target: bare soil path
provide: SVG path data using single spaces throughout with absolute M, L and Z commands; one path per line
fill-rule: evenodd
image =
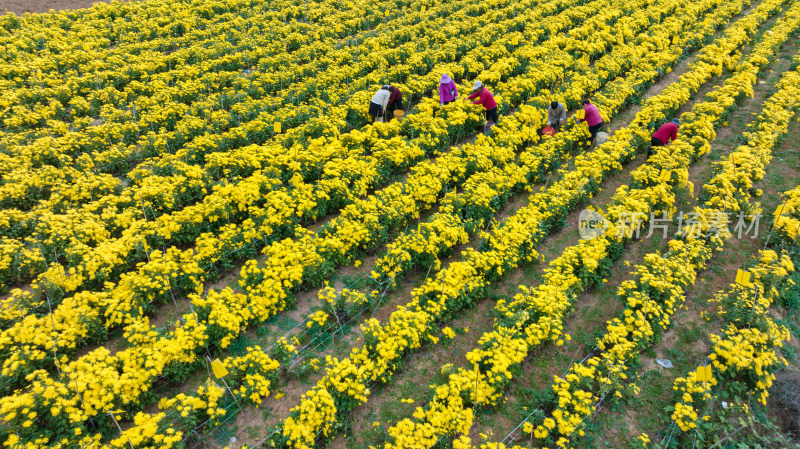
M 0 0 L 0 13 L 13 13 L 19 15 L 26 13 L 43 13 L 52 10 L 58 11 L 88 8 L 97 3 L 107 3 L 103 0 Z M 118 0 L 123 2 L 128 0 Z

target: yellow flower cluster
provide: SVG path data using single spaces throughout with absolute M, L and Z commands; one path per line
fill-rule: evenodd
M 708 400 L 720 394 L 719 388 L 726 390 L 737 388 L 744 391 L 756 393 L 759 401 L 764 404 L 774 377 L 774 371 L 787 362 L 775 353 L 789 337 L 788 329 L 774 322 L 767 311 L 783 289 L 791 280 L 787 277 L 795 269 L 787 254 L 777 255 L 774 251 L 766 250 L 761 253 L 757 265 L 749 269 L 751 276 L 747 286 L 734 282 L 727 291 L 718 293 L 711 301 L 719 304 L 718 314 L 728 322 L 721 335 L 709 334 L 712 344 L 712 353 L 708 356 L 711 363 L 675 380 L 673 386 L 677 397 L 671 417 L 684 433 L 696 428 L 700 421 L 709 419 L 710 408 L 704 406 Z M 677 439 L 690 439 L 690 435 L 676 435 Z
M 120 436 L 110 441 L 109 445 L 104 447 L 116 449 L 123 449 L 132 447 L 139 448 L 159 448 L 168 449 L 174 447 L 180 447 L 181 439 L 182 434 L 170 428 L 165 430 L 160 427 L 160 422 L 164 417 L 164 413 L 150 415 L 140 412 L 134 416 L 133 423 L 134 425 L 123 431 Z M 86 443 L 85 438 L 80 444 L 82 445 Z
M 278 361 L 272 359 L 258 347 L 248 347 L 244 356 L 226 358 L 223 363 L 230 372 L 230 376 L 225 377 L 228 386 L 240 397 L 252 403 L 257 405 L 273 391 L 277 383 L 277 371 L 280 365 Z
M 239 399 L 258 406 L 269 395 L 277 381 L 278 362 L 272 359 L 258 347 L 247 347 L 245 355 L 230 357 L 222 360 L 221 365 L 224 369 L 222 379 L 218 381 L 210 377 L 192 394 L 181 393 L 171 398 L 162 398 L 158 404 L 159 408 L 168 411 L 167 417 L 171 418 L 166 427 L 174 432 L 177 427 L 185 433 L 214 427 L 228 417 L 231 408 L 238 405 Z
M 180 423 L 181 427 L 187 430 L 192 430 L 208 421 L 212 426 L 220 423 L 227 413 L 221 402 L 225 392 L 225 388 L 218 385 L 210 379 L 206 379 L 204 383 L 191 395 L 181 393 L 171 398 L 162 398 L 158 405 L 160 409 L 174 411 L 177 415 L 175 422 Z
M 455 337 L 455 333 L 452 328 L 451 329 L 449 326 L 442 328 L 442 333 L 445 338 L 449 340 L 451 340 Z
M 800 186 L 784 193 L 783 201 L 776 209 L 773 214 L 774 218 L 774 230 L 780 234 L 782 238 L 790 242 L 796 241 L 800 232 Z
M 329 317 L 328 313 L 325 312 L 321 310 L 310 315 L 308 320 L 306 324 L 309 329 L 315 326 L 320 326 L 318 327 L 324 326 L 327 321 Z

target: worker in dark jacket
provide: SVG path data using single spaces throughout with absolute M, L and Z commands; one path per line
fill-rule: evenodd
M 391 120 L 393 118 L 393 114 L 395 110 L 402 109 L 402 94 L 399 88 L 395 86 L 389 86 L 390 96 L 388 102 L 387 110 L 388 116 L 388 120 Z

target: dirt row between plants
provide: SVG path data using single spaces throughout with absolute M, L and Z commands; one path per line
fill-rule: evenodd
M 99 3 L 107 3 L 111 0 L 3 0 L 0 3 L 0 13 L 12 13 L 17 15 L 21 15 L 25 13 L 46 13 L 46 12 L 78 9 L 87 8 Z M 120 2 L 132 1 L 130 0 L 116 0 Z

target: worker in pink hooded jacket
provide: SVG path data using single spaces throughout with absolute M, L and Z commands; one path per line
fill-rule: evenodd
M 654 151 L 653 148 L 664 146 L 676 139 L 680 121 L 678 118 L 674 118 L 672 121 L 664 124 L 651 136 L 651 147 L 648 149 L 647 156 L 652 155 Z
M 593 142 L 599 130 L 603 123 L 603 120 L 598 110 L 587 98 L 581 101 L 584 111 L 584 118 L 578 120 L 579 122 L 583 120 L 587 122 L 591 136 Z
M 478 80 L 473 84 L 473 93 L 467 97 L 468 101 L 477 98 L 472 104 L 484 106 L 485 112 L 485 117 L 487 121 L 484 130 L 484 134 L 488 135 L 490 129 L 499 119 L 497 104 L 493 97 L 492 93 Z
M 450 78 L 448 74 L 445 73 L 441 75 L 439 87 L 440 106 L 450 103 L 458 98 L 458 92 L 457 87 L 454 81 Z

